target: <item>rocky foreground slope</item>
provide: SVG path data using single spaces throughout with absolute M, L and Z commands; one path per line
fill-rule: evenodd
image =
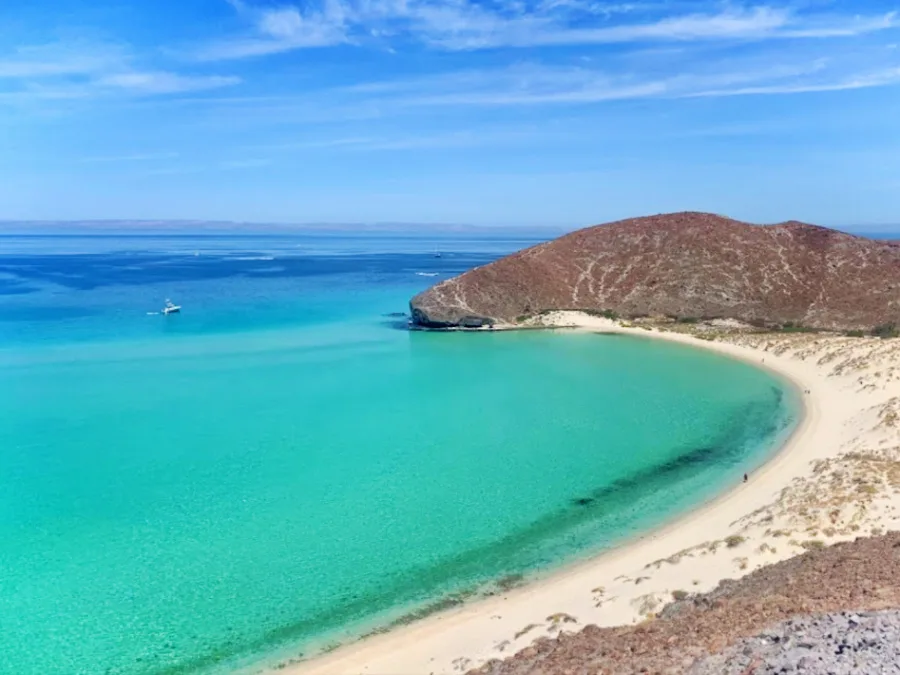
M 715 590 L 670 604 L 653 620 L 634 626 L 611 628 L 587 627 L 579 633 L 541 639 L 505 661 L 493 660 L 469 675 L 634 675 L 644 673 L 705 675 L 720 674 L 762 675 L 766 673 L 891 673 L 900 655 L 900 622 L 896 613 L 881 615 L 860 614 L 900 607 L 900 533 L 895 533 L 838 544 L 762 568 L 738 581 L 723 581 Z M 824 659 L 831 649 L 857 651 L 858 658 Z M 852 664 L 868 661 L 873 669 Z
M 876 241 L 794 221 L 761 227 L 705 213 L 677 213 L 621 221 L 584 229 L 514 254 L 440 283 L 411 300 L 412 321 L 419 326 L 437 328 L 519 322 L 545 310 L 570 309 L 614 312 L 623 317 L 668 316 L 687 318 L 731 318 L 768 325 L 792 323 L 819 329 L 868 330 L 885 323 L 900 323 L 900 244 Z
M 704 659 L 690 669 L 689 675 L 773 675 L 806 674 L 841 675 L 900 674 L 900 610 L 885 610 L 878 612 L 849 612 L 789 620 L 767 630 L 761 635 L 742 640 L 724 652 Z

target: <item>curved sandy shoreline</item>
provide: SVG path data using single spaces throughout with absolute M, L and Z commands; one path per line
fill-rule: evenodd
M 572 564 L 524 586 L 490 598 L 478 600 L 400 628 L 344 646 L 327 655 L 282 667 L 279 672 L 301 675 L 460 673 L 494 658 L 504 658 L 530 645 L 535 638 L 555 635 L 560 629 L 575 630 L 589 624 L 612 626 L 637 622 L 672 599 L 672 591 L 698 592 L 712 589 L 722 578 L 735 578 L 756 568 L 802 552 L 801 543 L 779 544 L 780 555 L 768 541 L 779 521 L 773 516 L 756 525 L 745 519 L 772 506 L 794 481 L 810 473 L 811 461 L 836 456 L 848 437 L 846 428 L 870 402 L 847 390 L 824 366 L 791 353 L 777 354 L 734 342 L 701 340 L 691 335 L 622 327 L 610 321 L 577 313 L 562 312 L 548 318 L 547 326 L 573 326 L 582 330 L 612 332 L 664 339 L 707 349 L 765 368 L 793 384 L 803 395 L 804 414 L 796 429 L 778 452 L 752 474 L 750 480 L 665 525 L 590 559 Z M 740 531 L 742 540 L 730 548 L 724 540 Z

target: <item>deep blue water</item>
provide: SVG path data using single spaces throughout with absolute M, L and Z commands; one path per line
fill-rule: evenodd
M 336 320 L 372 302 L 386 313 L 406 312 L 408 297 L 440 280 L 532 244 L 540 240 L 498 236 L 441 237 L 346 235 L 121 235 L 0 235 L 0 297 L 4 297 L 0 319 L 0 345 L 86 340 L 140 337 L 162 331 L 177 334 L 214 333 L 301 325 Z M 177 323 L 148 322 L 146 313 L 160 310 L 166 298 L 174 298 L 187 309 Z

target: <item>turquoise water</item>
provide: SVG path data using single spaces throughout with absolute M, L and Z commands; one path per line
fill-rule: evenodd
M 0 673 L 155 673 L 221 672 L 276 651 L 298 654 L 308 643 L 435 597 L 514 573 L 535 572 L 607 546 L 708 498 L 762 460 L 793 426 L 798 411 L 792 393 L 763 371 L 700 350 L 633 338 L 566 333 L 410 333 L 399 329 L 408 296 L 437 279 L 522 245 L 517 241 L 442 242 L 443 258 L 432 256 L 433 242 L 325 241 L 297 253 L 293 242 L 214 240 L 196 257 L 191 242 L 12 241 L 0 263 L 8 292 L 0 297 L 0 469 Z M 186 305 L 180 317 L 150 315 L 167 295 Z

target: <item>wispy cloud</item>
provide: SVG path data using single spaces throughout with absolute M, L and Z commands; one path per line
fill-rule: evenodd
M 520 108 L 546 106 L 589 106 L 615 101 L 642 99 L 676 99 L 799 94 L 892 86 L 900 83 L 900 60 L 888 61 L 865 57 L 858 60 L 836 59 L 820 55 L 826 51 L 777 60 L 753 58 L 677 64 L 662 72 L 620 71 L 612 64 L 565 66 L 534 63 L 520 63 L 510 67 L 464 70 L 418 78 L 371 82 L 349 87 L 341 87 L 301 97 L 259 100 L 262 109 L 298 119 L 312 111 L 320 116 L 320 121 L 346 119 L 362 110 L 377 110 L 383 120 L 403 115 L 421 115 L 427 109 L 447 111 L 456 108 Z M 476 137 L 464 133 L 436 138 L 414 138 L 385 141 L 365 133 L 334 139 L 306 139 L 293 144 L 296 149 L 331 148 L 338 150 L 394 149 L 480 142 Z M 238 105 L 243 118 L 255 111 L 254 98 L 218 99 L 226 110 Z
M 750 10 L 728 11 L 718 14 L 696 14 L 666 18 L 654 22 L 624 24 L 616 26 L 588 27 L 564 26 L 552 21 L 537 21 L 524 17 L 510 24 L 504 23 L 486 31 L 480 26 L 472 26 L 450 33 L 436 26 L 428 41 L 449 49 L 462 50 L 504 46 L 511 47 L 522 47 L 669 41 L 750 38 L 760 38 L 774 35 L 789 24 L 790 15 L 787 11 L 761 7 Z
M 129 58 L 121 47 L 113 45 L 95 45 L 52 43 L 40 45 L 21 46 L 4 55 L 0 53 L 0 79 L 26 79 L 72 76 L 86 76 L 126 66 Z
M 789 82 L 793 84 L 819 82 L 847 75 L 842 70 L 835 74 L 827 59 L 818 57 L 778 63 L 751 60 L 673 67 L 675 74 L 654 76 L 636 71 L 619 71 L 614 64 L 608 68 L 591 65 L 548 65 L 538 62 L 520 63 L 510 67 L 461 71 L 406 80 L 371 82 L 331 91 L 331 100 L 379 108 L 384 111 L 408 108 L 454 106 L 497 107 L 597 103 L 608 101 L 644 98 L 670 98 L 710 95 L 719 90 L 724 95 L 752 85 L 773 86 Z
M 167 94 L 199 91 L 235 85 L 241 82 L 240 78 L 232 76 L 188 76 L 164 71 L 146 72 L 131 71 L 106 75 L 96 79 L 91 84 L 97 87 L 119 89 L 141 94 Z
M 470 76 L 466 87 L 447 86 L 443 91 L 397 96 L 397 102 L 405 106 L 481 106 L 496 107 L 599 103 L 609 101 L 648 98 L 685 98 L 791 94 L 845 90 L 888 86 L 900 83 L 900 66 L 852 73 L 832 69 L 821 59 L 804 64 L 777 66 L 759 70 L 723 70 L 716 72 L 687 73 L 661 78 L 639 78 L 616 76 L 595 69 L 534 66 L 480 73 L 477 84 Z
M 835 79 L 823 81 L 766 84 L 757 86 L 699 91 L 686 95 L 694 97 L 712 97 L 750 95 L 771 95 L 839 91 L 881 87 L 900 84 L 900 67 L 871 72 L 851 75 Z
M 162 69 L 147 69 L 139 67 L 139 59 L 123 44 L 88 44 L 77 42 L 72 44 L 56 43 L 19 47 L 4 55 L 0 52 L 0 82 L 4 87 L 3 95 L 6 100 L 16 102 L 88 98 L 113 94 L 148 95 L 172 94 L 208 90 L 237 84 L 242 80 L 234 76 L 180 73 Z
M 516 128 L 502 127 L 491 127 L 413 134 L 399 132 L 395 130 L 377 135 L 342 137 L 326 139 L 303 139 L 294 141 L 290 140 L 275 144 L 269 144 L 258 148 L 263 150 L 289 153 L 298 151 L 319 150 L 354 152 L 396 152 L 439 149 L 456 149 L 516 144 L 525 141 L 533 141 L 539 136 L 546 143 L 559 136 L 548 132 L 546 128 L 540 131 L 531 125 Z
M 727 6 L 718 12 L 672 11 L 673 4 L 607 4 L 585 0 L 545 0 L 537 4 L 510 2 L 491 5 L 463 0 L 326 0 L 319 6 L 304 10 L 294 4 L 265 9 L 241 2 L 230 2 L 250 24 L 250 34 L 203 46 L 195 55 L 202 60 L 232 59 L 348 43 L 354 44 L 414 41 L 444 50 L 459 51 L 498 48 L 723 40 L 804 39 L 848 37 L 900 27 L 897 12 L 871 16 L 850 16 L 825 13 L 802 12 L 788 6 Z M 633 15 L 648 17 L 643 20 L 629 20 Z
M 817 38 L 848 37 L 868 33 L 892 29 L 900 27 L 900 13 L 892 11 L 880 16 L 862 17 L 857 15 L 842 22 L 820 21 L 814 21 L 805 26 L 801 25 L 795 26 L 784 32 L 784 37 L 801 38 Z
M 212 43 L 201 48 L 195 55 L 199 60 L 211 61 L 235 59 L 272 54 L 304 48 L 323 47 L 338 44 L 347 41 L 344 6 L 336 0 L 327 0 L 322 8 L 302 13 L 298 7 L 288 6 L 271 9 L 257 9 L 240 2 L 229 1 L 231 5 L 253 25 L 254 33 L 249 36 Z

